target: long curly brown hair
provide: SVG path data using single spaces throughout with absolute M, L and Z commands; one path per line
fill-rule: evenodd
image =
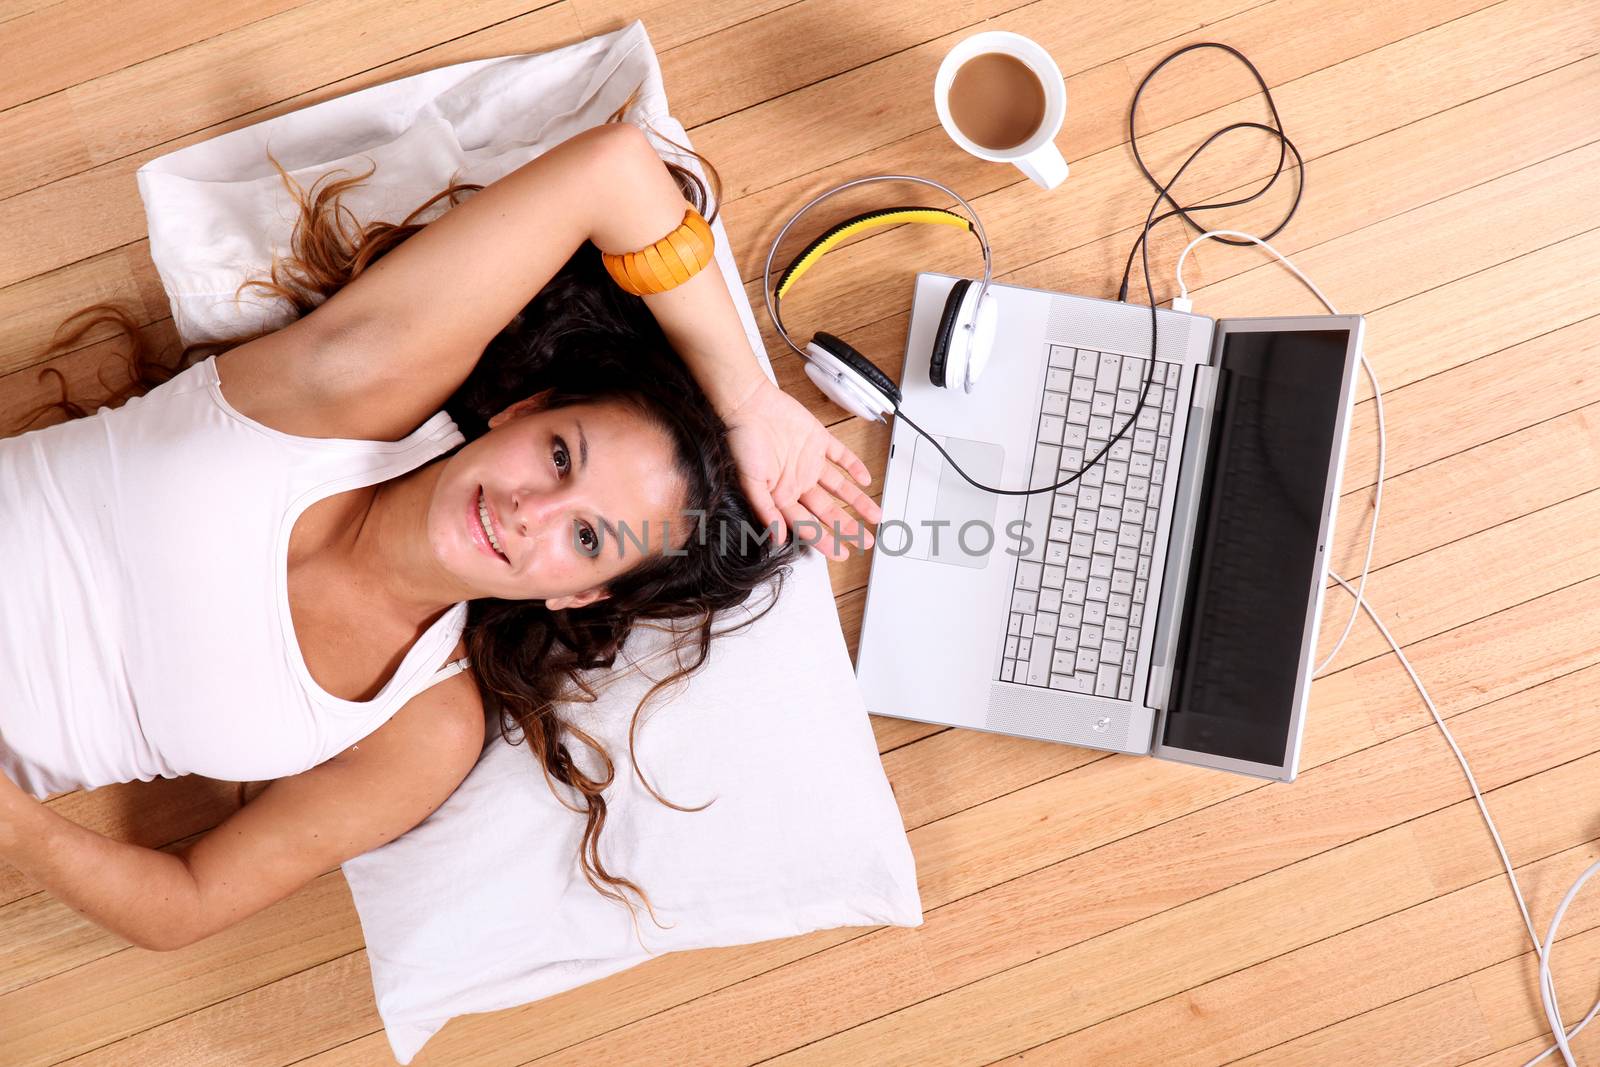
M 766 537 L 691 537 L 685 555 L 642 554 L 639 563 L 607 585 L 610 596 L 587 606 L 552 612 L 541 602 L 483 598 L 470 602 L 465 637 L 477 686 L 487 711 L 497 716 L 502 738 L 513 745 L 524 739 L 560 803 L 587 817 L 579 855 L 585 877 L 599 893 L 635 909 L 620 889 L 632 889 L 659 920 L 640 886 L 607 870 L 597 848 L 608 810 L 603 790 L 614 780 L 615 764 L 595 737 L 557 715 L 562 703 L 593 703 L 599 693 L 583 674 L 612 666 L 628 634 L 643 620 L 674 620 L 664 626 L 678 636 L 668 653 L 680 667 L 652 685 L 635 710 L 628 734 L 631 760 L 638 723 L 647 702 L 706 663 L 712 637 L 749 625 L 771 608 L 801 542 L 795 537 L 780 545 Z M 550 282 L 487 346 L 474 370 L 444 405 L 468 441 L 487 432 L 487 418 L 522 398 L 543 394 L 549 407 L 604 400 L 622 401 L 673 439 L 677 472 L 687 489 L 685 507 L 705 516 L 701 530 L 763 530 L 741 491 L 723 423 L 642 300 L 613 284 L 594 245 L 586 241 Z M 296 317 L 306 314 L 427 223 L 417 219 L 443 201 L 446 210 L 483 186 L 453 182 L 397 223 L 374 221 L 360 226 L 339 198 L 373 173 L 336 179 L 329 172 L 304 189 L 271 159 L 300 208 L 287 255 L 274 259 L 269 278 L 241 284 L 287 302 Z M 41 361 L 71 349 L 96 325 L 110 324 L 126 344 L 131 382 L 95 406 L 114 407 L 163 383 L 196 362 L 262 336 L 257 332 L 184 347 L 175 361 L 157 356 L 129 313 L 116 305 L 96 304 L 67 317 Z M 714 616 L 771 582 L 772 599 L 764 610 L 736 626 L 713 630 Z M 664 160 L 687 199 L 704 215 L 708 199 L 705 183 L 689 169 Z M 39 375 L 56 374 L 62 397 L 35 410 L 23 427 L 55 408 L 71 419 L 90 412 L 70 397 L 61 371 L 47 366 Z M 596 752 L 602 771 L 592 778 L 574 762 L 562 736 L 568 732 Z M 700 160 L 721 200 L 721 178 L 705 156 L 661 138 Z M 684 812 L 701 811 L 669 802 L 651 786 L 634 760 L 638 780 L 660 803 Z M 569 803 L 553 783 L 561 782 L 579 794 L 583 808 Z M 606 120 L 620 122 L 633 97 Z

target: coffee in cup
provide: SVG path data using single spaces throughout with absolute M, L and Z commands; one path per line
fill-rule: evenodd
M 935 80 L 935 106 L 942 125 L 961 148 L 984 160 L 1013 163 L 1040 186 L 1050 190 L 1068 176 L 1068 165 L 1053 142 L 1064 121 L 1066 98 L 1064 81 L 1050 54 L 1033 40 L 1007 31 L 988 31 L 969 36 L 953 47 L 943 60 Z

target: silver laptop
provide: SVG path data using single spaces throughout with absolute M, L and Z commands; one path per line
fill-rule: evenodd
M 895 420 L 857 659 L 857 676 L 870 713 L 1170 759 L 1286 781 L 1296 773 L 1323 591 L 1364 321 L 1359 315 L 1227 320 L 1158 309 L 1156 378 L 1133 428 L 1082 478 L 1054 492 L 1002 497 L 970 486 L 909 424 Z M 928 355 L 953 276 L 921 272 L 917 280 L 901 386 L 904 408 L 975 480 L 1005 489 L 1050 485 L 1083 467 L 1133 412 L 1149 369 L 1150 308 L 998 283 L 989 292 L 1000 304 L 995 350 L 972 394 L 932 386 Z

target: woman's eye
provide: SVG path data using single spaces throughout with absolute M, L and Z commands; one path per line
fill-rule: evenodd
M 568 472 L 570 465 L 570 456 L 564 443 L 558 438 L 553 454 L 558 473 L 564 475 Z
M 592 554 L 598 546 L 598 539 L 592 526 L 585 524 L 580 526 L 579 533 L 580 544 L 584 551 Z

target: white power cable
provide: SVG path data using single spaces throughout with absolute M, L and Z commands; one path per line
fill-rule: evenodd
M 1566 1029 L 1560 1015 L 1555 983 L 1550 965 L 1558 929 L 1566 911 L 1586 881 L 1600 869 L 1600 860 L 1590 865 L 1570 886 L 1553 915 L 1545 938 L 1541 940 L 1535 928 L 1513 866 L 1469 764 L 1409 660 L 1364 594 L 1372 559 L 1385 476 L 1386 443 L 1382 393 L 1369 361 L 1361 354 L 1361 364 L 1373 389 L 1377 422 L 1378 446 L 1378 472 L 1373 501 L 1373 512 L 1361 574 L 1355 588 L 1330 569 L 1328 574 L 1353 597 L 1354 607 L 1342 633 L 1313 675 L 1319 674 L 1329 664 L 1347 638 L 1358 615 L 1364 610 L 1409 676 L 1460 765 L 1504 867 L 1521 916 L 1539 959 L 1539 982 L 1542 1005 L 1555 1043 L 1523 1066 L 1532 1067 L 1559 1050 L 1566 1067 L 1577 1067 L 1570 1048 L 1570 1039 L 1585 1028 L 1600 1012 L 1600 998 L 1574 1027 Z M 1220 229 L 1205 232 L 1190 242 L 1179 256 L 1176 269 L 1179 296 L 1173 300 L 1174 309 L 1187 310 L 1192 306 L 1183 278 L 1183 266 L 1190 251 L 1202 241 L 1219 236 L 1244 239 L 1264 248 L 1301 280 L 1332 314 L 1340 314 L 1319 288 L 1285 256 L 1259 237 L 1241 231 Z

